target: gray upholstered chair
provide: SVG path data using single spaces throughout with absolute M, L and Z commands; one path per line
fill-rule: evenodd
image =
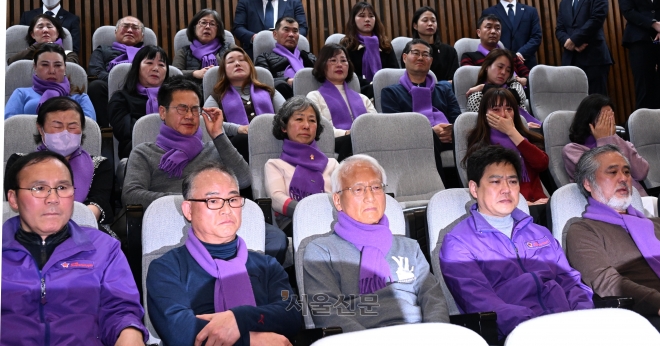
M 545 151 L 549 157 L 549 170 L 554 180 L 557 188 L 570 183 L 570 178 L 566 171 L 562 155 L 564 146 L 571 143 L 569 135 L 571 125 L 575 116 L 575 111 L 555 111 L 548 116 L 543 123 L 543 129 L 545 145 Z
M 191 44 L 186 34 L 187 29 L 181 29 L 175 34 L 174 41 L 174 48 L 175 56 L 177 51 L 187 45 Z M 224 30 L 224 34 L 225 44 L 234 45 L 235 43 L 235 39 L 232 33 L 228 30 Z
M 466 170 L 462 167 L 462 161 L 467 152 L 468 146 L 467 139 L 470 131 L 476 126 L 478 115 L 476 112 L 464 112 L 456 120 L 454 124 L 454 137 L 455 147 L 454 151 L 455 159 L 455 165 L 458 171 L 461 182 L 464 187 L 468 186 Z
M 562 110 L 575 111 L 581 102 L 588 94 L 588 83 L 586 75 L 580 68 L 573 66 L 557 66 L 537 65 L 531 71 L 529 77 L 530 104 L 532 112 L 536 118 L 542 121 L 551 113 L 558 110 Z
M 32 77 L 34 73 L 33 66 L 34 64 L 32 60 L 19 60 L 8 66 L 5 75 L 5 102 L 7 102 L 12 94 L 17 88 L 32 87 L 33 83 Z M 66 74 L 72 87 L 79 87 L 83 92 L 87 92 L 87 74 L 84 68 L 77 64 L 68 62 L 66 64 Z
M 411 41 L 413 39 L 409 37 L 405 37 L 401 36 L 403 37 L 398 37 L 394 38 L 391 42 L 393 48 L 396 56 L 397 62 L 398 63 L 400 68 L 404 68 L 401 61 L 402 57 L 402 53 L 407 43 Z
M 396 69 L 386 68 L 380 70 L 375 74 L 373 79 L 374 99 L 374 106 L 378 112 L 382 112 L 381 99 L 381 95 L 382 89 L 390 85 L 399 84 L 399 80 L 407 70 L 403 69 Z M 429 71 L 433 79 L 433 83 L 437 83 L 437 79 L 433 72 Z
M 312 73 L 313 68 L 303 68 L 296 73 L 294 78 L 293 87 L 293 91 L 294 95 L 301 95 L 305 96 L 312 91 L 318 90 L 322 83 L 318 82 Z M 348 86 L 356 92 L 360 93 L 360 86 L 358 78 L 354 72 L 351 82 L 348 83 Z
M 204 100 L 206 100 L 209 96 L 213 94 L 213 89 L 215 85 L 218 81 L 218 68 L 217 66 L 210 69 L 204 74 L 203 83 L 203 90 Z M 267 69 L 260 67 L 255 67 L 257 74 L 257 79 L 261 82 L 274 88 L 274 80 L 271 73 Z
M 635 147 L 640 155 L 646 159 L 649 164 L 649 171 L 644 182 L 647 188 L 654 188 L 660 186 L 660 157 L 658 153 L 660 153 L 660 138 L 658 135 L 658 130 L 660 127 L 660 110 L 644 109 L 639 109 L 632 113 L 628 120 L 628 128 L 630 137 L 630 141 Z
M 330 43 L 336 44 L 340 44 L 340 42 L 345 36 L 345 34 L 340 33 L 336 33 L 331 35 L 325 40 L 325 45 L 332 44 Z
M 112 68 L 108 76 L 108 99 L 110 100 L 115 92 L 123 88 L 126 79 L 131 67 L 131 63 L 121 63 Z M 176 67 L 169 65 L 169 78 L 177 75 L 182 75 L 182 72 Z M 204 102 L 201 99 L 200 102 Z
M 9 27 L 6 31 L 6 61 L 14 55 L 28 48 L 28 44 L 25 40 L 29 27 L 30 26 L 24 25 L 16 25 Z M 62 42 L 62 46 L 65 51 L 73 51 L 72 43 L 71 35 L 68 29 L 63 27 L 66 37 Z
M 477 83 L 478 75 L 481 68 L 480 66 L 461 66 L 455 71 L 453 82 L 456 99 L 457 99 L 461 112 L 467 112 L 467 97 L 466 95 L 467 91 Z
M 97 28 L 94 32 L 92 38 L 92 50 L 96 49 L 99 46 L 110 46 L 116 41 L 115 32 L 116 27 L 113 25 L 107 25 Z M 158 45 L 157 37 L 153 30 L 145 26 L 144 30 L 143 41 L 144 45 Z
M 92 211 L 85 205 L 79 202 L 74 201 L 74 208 L 73 213 L 71 219 L 79 225 L 82 226 L 97 229 L 98 227 L 97 221 Z M 5 201 L 3 205 L 3 216 L 2 221 L 3 223 L 10 218 L 18 215 L 19 213 L 11 209 L 9 202 Z
M 369 345 L 377 341 L 380 346 L 388 346 L 412 344 L 411 340 L 414 340 L 414 344 L 421 345 L 429 345 L 438 344 L 472 346 L 485 346 L 489 344 L 478 334 L 467 328 L 457 325 L 445 323 L 417 323 L 415 324 L 404 324 L 370 329 L 348 333 L 333 335 L 319 340 L 312 345 L 317 346 Z
M 269 30 L 265 30 L 258 33 L 255 37 L 253 41 L 253 55 L 256 59 L 261 54 L 265 52 L 271 52 L 275 47 L 276 42 L 273 36 L 273 32 Z M 299 50 L 310 52 L 310 47 L 309 42 L 305 36 L 301 35 L 299 37 L 298 46 L 297 46 Z

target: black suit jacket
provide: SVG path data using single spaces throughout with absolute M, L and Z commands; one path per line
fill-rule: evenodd
M 660 20 L 660 1 L 642 0 L 619 0 L 619 6 L 621 11 L 627 22 L 624 32 L 623 39 L 623 47 L 631 43 L 643 41 L 652 42 L 657 32 L 651 26 L 654 20 Z
M 514 21 L 513 25 L 509 19 L 508 14 L 499 1 L 496 5 L 488 8 L 483 11 L 482 16 L 489 14 L 495 14 L 500 20 L 502 29 L 501 34 L 501 41 L 505 47 L 515 53 L 520 52 L 523 56 L 525 60 L 525 65 L 530 69 L 537 65 L 536 55 L 542 40 L 542 31 L 540 25 L 538 13 L 536 8 L 516 2 L 516 7 Z
M 564 49 L 562 56 L 562 65 L 585 66 L 610 65 L 612 61 L 610 53 L 604 37 L 603 24 L 607 17 L 608 9 L 608 0 L 580 0 L 575 15 L 573 15 L 572 0 L 561 0 L 557 17 L 556 36 L 562 48 L 569 37 L 576 47 L 586 43 L 589 45 L 582 52 L 572 51 Z
M 80 19 L 78 16 L 71 13 L 67 11 L 62 8 L 61 7 L 56 16 L 60 22 L 62 26 L 66 28 L 70 32 L 72 40 L 73 51 L 80 55 Z M 21 17 L 19 24 L 29 26 L 34 17 L 40 14 L 43 14 L 43 7 L 29 11 L 24 12 Z

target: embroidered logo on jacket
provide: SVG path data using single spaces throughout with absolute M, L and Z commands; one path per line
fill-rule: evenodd
M 396 273 L 398 277 L 398 282 L 405 283 L 412 283 L 415 279 L 414 270 L 414 266 L 409 267 L 409 261 L 408 257 L 398 256 L 392 256 L 391 258 L 397 263 L 398 267 Z
M 59 264 L 65 269 L 90 269 L 94 268 L 94 265 L 92 261 L 76 261 L 66 262 L 66 261 Z
M 544 247 L 550 245 L 550 241 L 545 235 L 544 237 L 540 239 L 527 241 L 526 244 L 527 248 L 532 249 Z

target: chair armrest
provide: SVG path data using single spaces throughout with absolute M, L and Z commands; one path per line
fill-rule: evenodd
M 324 328 L 302 329 L 296 336 L 293 342 L 293 345 L 300 346 L 307 346 L 324 337 L 343 333 L 342 327 L 328 327 Z
M 273 224 L 272 215 L 272 200 L 269 198 L 258 198 L 254 200 L 261 209 L 264 215 L 264 219 L 266 223 Z
M 498 334 L 496 321 L 497 317 L 496 312 L 480 312 L 478 313 L 455 315 L 450 316 L 450 324 L 458 325 L 469 329 L 477 333 L 484 338 L 489 345 L 498 345 Z
M 620 308 L 632 310 L 634 303 L 634 299 L 631 297 L 621 297 L 617 296 L 599 297 L 595 295 L 593 300 L 595 308 Z

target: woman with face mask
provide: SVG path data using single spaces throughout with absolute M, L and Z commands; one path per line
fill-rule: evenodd
M 63 47 L 63 41 L 67 36 L 58 19 L 46 14 L 42 14 L 34 17 L 29 26 L 25 39 L 28 45 L 26 49 L 17 53 L 9 59 L 7 65 L 19 60 L 32 60 L 35 53 L 45 44 L 52 43 Z M 75 52 L 71 51 L 65 51 L 65 61 L 79 64 L 79 58 Z

